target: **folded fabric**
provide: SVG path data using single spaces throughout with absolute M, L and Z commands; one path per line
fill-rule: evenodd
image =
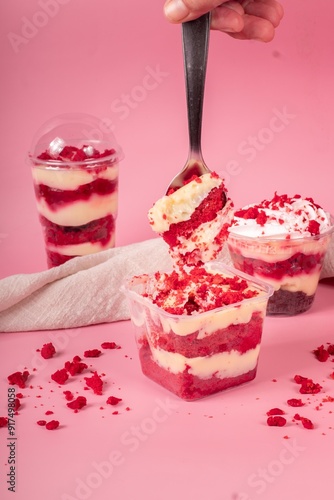
M 157 238 L 126 246 L 118 247 L 98 253 L 72 259 L 61 265 L 39 273 L 14 275 L 0 280 L 0 331 L 5 332 L 62 329 L 77 327 L 101 323 L 124 320 L 130 318 L 125 297 L 120 290 L 121 285 L 127 276 L 154 272 L 159 269 L 169 269 L 171 265 L 171 260 L 168 253 L 167 246 L 162 239 Z
M 167 245 L 160 237 L 149 240 L 108 250 L 98 253 L 72 259 L 60 266 L 39 273 L 14 275 L 0 280 L 0 332 L 48 330 L 77 327 L 129 319 L 127 300 L 120 288 L 126 277 L 163 270 L 171 270 L 172 264 Z M 333 239 L 322 270 L 321 278 L 334 277 L 334 244 Z M 219 258 L 230 264 L 226 246 Z

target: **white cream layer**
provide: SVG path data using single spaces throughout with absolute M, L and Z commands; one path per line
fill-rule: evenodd
M 307 275 L 306 273 L 297 275 L 292 277 L 290 276 L 285 276 L 280 280 L 276 280 L 261 276 L 254 272 L 254 278 L 264 281 L 271 285 L 276 292 L 279 288 L 280 289 L 292 292 L 302 292 L 309 296 L 313 295 L 316 291 L 318 284 L 320 275 L 320 271 L 318 268 L 313 272 Z
M 213 176 L 209 173 L 201 176 L 201 182 L 195 181 L 190 182 L 170 195 L 164 196 L 155 203 L 148 213 L 149 221 L 153 230 L 160 234 L 169 230 L 170 225 L 176 223 L 189 220 L 196 209 L 208 195 L 212 189 L 219 187 L 222 183 L 222 179 Z
M 36 200 L 38 212 L 48 220 L 58 225 L 67 226 L 79 226 L 83 225 L 111 214 L 115 217 L 117 213 L 118 203 L 118 195 L 117 191 L 109 195 L 104 195 L 102 196 L 94 194 L 87 200 L 74 201 L 63 206 L 58 206 L 56 210 L 51 210 L 43 198 Z
M 311 255 L 319 253 L 324 255 L 327 250 L 331 236 L 330 234 L 326 234 L 317 238 L 309 238 L 297 240 L 287 240 L 261 241 L 261 238 L 250 240 L 249 239 L 243 240 L 240 238 L 234 238 L 233 235 L 229 235 L 228 240 L 228 245 L 231 251 L 242 255 L 243 257 L 253 259 L 259 259 L 269 263 L 280 262 L 288 259 L 299 252 L 305 255 Z
M 35 184 L 42 184 L 50 187 L 51 188 L 65 190 L 75 190 L 82 185 L 90 183 L 99 178 L 114 181 L 118 176 L 118 164 L 113 164 L 113 165 L 102 170 L 97 168 L 96 170 L 92 169 L 88 170 L 82 169 L 58 169 L 54 168 L 50 169 L 45 165 L 37 166 L 32 167 L 32 176 Z
M 131 318 L 135 326 L 139 328 L 143 326 L 146 320 L 147 313 L 154 324 L 162 327 L 164 334 L 174 333 L 175 335 L 182 336 L 190 335 L 197 331 L 199 332 L 196 338 L 201 339 L 212 334 L 218 330 L 226 328 L 231 325 L 245 324 L 249 323 L 253 313 L 258 312 L 263 319 L 266 313 L 267 299 L 266 295 L 264 300 L 254 300 L 244 301 L 240 306 L 223 308 L 219 310 L 213 310 L 212 313 L 203 313 L 199 315 L 183 316 L 179 319 L 173 319 L 172 315 L 168 315 L 157 311 L 139 306 L 131 311 Z M 149 331 L 147 336 L 151 337 Z
M 232 350 L 228 352 L 214 354 L 210 356 L 202 357 L 188 358 L 178 353 L 172 353 L 150 346 L 153 360 L 160 366 L 166 370 L 174 374 L 182 373 L 189 365 L 189 373 L 202 379 L 208 379 L 214 376 L 221 379 L 240 376 L 252 370 L 256 367 L 258 360 L 260 348 L 260 343 L 253 349 L 251 349 L 242 354 L 236 350 Z
M 113 234 L 107 244 L 103 246 L 100 242 L 88 243 L 90 242 L 73 245 L 55 245 L 47 244 L 46 247 L 48 251 L 54 252 L 62 255 L 71 256 L 81 256 L 96 253 L 109 248 L 113 248 L 115 245 L 115 234 Z

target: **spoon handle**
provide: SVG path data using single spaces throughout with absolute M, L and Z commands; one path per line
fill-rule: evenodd
M 210 26 L 211 15 L 208 12 L 199 18 L 182 24 L 183 48 L 184 64 L 185 70 L 188 123 L 190 147 L 190 155 L 202 160 L 201 145 L 202 115 L 205 83 Z

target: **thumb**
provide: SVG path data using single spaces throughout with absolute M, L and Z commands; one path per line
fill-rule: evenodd
M 229 0 L 221 1 L 223 0 L 198 0 L 195 2 L 192 0 L 167 0 L 164 6 L 164 13 L 167 20 L 173 23 L 185 22 L 197 18 Z

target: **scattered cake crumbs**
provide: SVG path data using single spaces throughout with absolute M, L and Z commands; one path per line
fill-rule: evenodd
M 0 428 L 5 427 L 7 427 L 8 423 L 8 418 L 6 417 L 0 417 Z
M 272 409 L 267 412 L 267 416 L 278 415 L 284 415 L 285 413 L 282 409 L 278 408 L 274 408 Z
M 52 420 L 48 422 L 45 425 L 46 429 L 49 430 L 54 430 L 58 428 L 59 426 L 59 421 L 55 420 Z
M 120 349 L 121 347 L 114 342 L 104 342 L 101 344 L 101 348 L 104 349 Z
M 94 393 L 98 395 L 102 395 L 103 382 L 101 378 L 97 373 L 95 370 L 92 377 L 85 377 L 84 379 L 86 382 L 87 387 L 92 389 Z
M 26 386 L 25 382 L 26 382 L 29 376 L 29 372 L 26 370 L 22 372 L 19 371 L 15 372 L 8 376 L 8 381 L 10 385 L 16 385 L 21 388 L 25 388 Z
M 276 426 L 280 427 L 285 426 L 287 422 L 285 418 L 283 416 L 279 415 L 272 415 L 268 417 L 267 422 L 268 426 Z
M 106 403 L 114 406 L 121 402 L 123 400 L 120 398 L 118 398 L 114 396 L 109 396 L 106 402 Z
M 66 369 L 65 368 L 57 370 L 55 373 L 54 372 L 51 376 L 51 379 L 57 383 L 61 385 L 65 384 L 69 377 L 69 376 Z
M 45 343 L 40 351 L 41 355 L 44 359 L 49 359 L 53 357 L 56 353 L 56 351 L 54 345 L 51 343 Z
M 94 358 L 98 357 L 103 353 L 98 349 L 92 349 L 90 350 L 86 350 L 84 353 L 84 357 L 89 358 Z
M 86 398 L 82 396 L 78 396 L 76 399 L 68 403 L 67 402 L 67 407 L 76 411 L 80 410 L 81 409 L 85 406 L 87 405 L 87 400 Z

